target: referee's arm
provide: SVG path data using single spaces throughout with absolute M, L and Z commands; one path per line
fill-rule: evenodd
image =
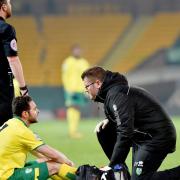
M 19 86 L 21 87 L 25 87 L 26 85 L 24 77 L 22 65 L 18 56 L 10 56 L 12 57 L 7 57 L 10 67 L 13 73 L 13 74 L 18 82 L 19 82 Z

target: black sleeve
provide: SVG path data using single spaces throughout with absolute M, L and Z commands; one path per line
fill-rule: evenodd
M 8 58 L 9 55 L 9 57 L 13 56 L 17 56 L 18 52 L 17 51 L 17 42 L 15 29 L 10 25 L 8 23 L 4 31 L 4 33 L 2 39 L 3 37 L 3 45 L 5 53 L 5 54 Z
M 126 159 L 130 149 L 132 142 L 131 143 L 131 138 L 133 134 L 134 124 L 134 110 L 130 100 L 129 99 L 128 95 L 121 93 L 119 93 L 115 95 L 112 95 L 112 97 L 110 97 L 110 110 L 112 114 L 114 114 L 115 119 L 117 123 L 117 139 L 115 145 L 110 162 L 109 166 L 113 167 L 115 164 L 124 163 Z

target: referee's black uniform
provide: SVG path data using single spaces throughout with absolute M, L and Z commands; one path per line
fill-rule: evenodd
M 12 117 L 12 106 L 11 106 L 14 95 L 13 79 L 13 75 L 10 67 L 8 61 L 7 57 L 16 56 L 17 56 L 17 52 L 16 35 L 15 29 L 12 26 L 5 22 L 5 21 L 1 16 L 0 18 L 0 125 L 1 125 L 10 118 Z

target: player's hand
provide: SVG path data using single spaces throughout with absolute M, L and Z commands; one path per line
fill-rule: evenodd
M 97 124 L 94 130 L 95 133 L 99 133 L 101 129 L 104 129 L 108 123 L 110 121 L 107 119 L 105 119 L 103 120 Z
M 70 166 L 74 166 L 74 163 L 70 160 L 69 160 L 65 163 Z

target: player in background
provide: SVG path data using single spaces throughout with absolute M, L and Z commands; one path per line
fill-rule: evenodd
M 87 60 L 82 57 L 82 51 L 79 45 L 75 44 L 72 48 L 72 55 L 65 59 L 62 66 L 62 79 L 64 90 L 65 100 L 65 104 L 67 108 L 67 119 L 69 127 L 69 136 L 72 138 L 79 138 L 83 135 L 82 134 L 78 132 L 78 126 L 81 116 L 80 107 L 84 106 L 87 101 L 84 95 L 84 89 L 83 84 L 80 77 L 81 77 L 82 72 L 88 68 L 89 64 Z
M 24 78 L 22 66 L 19 58 L 18 55 L 17 41 L 16 34 L 15 30 L 10 24 L 6 23 L 6 19 L 10 17 L 11 17 L 12 13 L 11 8 L 11 1 L 9 0 L 0 0 L 0 125 L 3 125 L 2 124 L 13 116 L 12 111 L 12 102 L 14 95 L 13 80 L 13 76 L 15 77 L 19 84 L 22 96 L 28 93 L 28 91 Z
M 37 118 L 39 113 L 39 111 L 34 101 L 28 96 L 20 96 L 15 98 L 13 102 L 13 111 L 14 117 L 3 124 L 0 128 L 0 175 L 1 179 L 15 180 L 24 179 L 28 180 L 33 179 L 45 180 L 49 177 L 56 180 L 60 179 L 71 180 L 75 179 L 75 173 L 76 169 L 72 161 L 70 160 L 62 153 L 44 143 L 40 138 L 29 129 L 30 125 L 38 122 Z M 36 161 L 26 162 L 27 153 L 31 153 L 39 158 Z

